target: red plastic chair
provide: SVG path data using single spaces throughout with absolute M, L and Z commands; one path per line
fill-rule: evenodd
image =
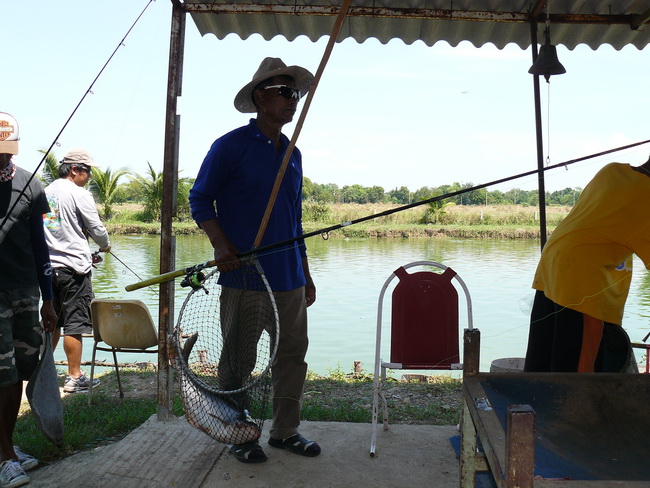
M 372 421 L 372 431 L 370 455 L 374 457 L 376 445 L 378 412 L 380 399 L 383 407 L 383 420 L 384 430 L 388 430 L 388 411 L 383 389 L 386 378 L 386 369 L 417 370 L 450 370 L 463 368 L 460 358 L 459 339 L 459 306 L 458 291 L 451 280 L 455 279 L 463 290 L 467 304 L 468 326 L 469 331 L 473 328 L 471 299 L 466 285 L 453 269 L 434 261 L 418 261 L 400 267 L 391 274 L 382 287 L 378 302 Z M 384 296 L 389 285 L 395 277 L 399 280 L 392 293 L 392 313 L 390 327 L 390 362 L 386 362 L 381 359 L 381 349 Z M 441 273 L 429 270 L 410 273 L 405 270 L 418 266 L 434 267 L 444 270 Z

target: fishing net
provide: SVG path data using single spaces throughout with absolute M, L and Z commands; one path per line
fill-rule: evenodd
M 183 305 L 172 337 L 173 365 L 179 377 L 181 393 L 187 421 L 220 442 L 231 444 L 240 444 L 257 440 L 260 435 L 264 419 L 270 417 L 269 402 L 271 383 L 270 368 L 277 349 L 279 334 L 279 320 L 274 297 L 259 263 L 255 261 L 239 270 L 222 274 L 217 269 L 205 277 L 193 278 L 194 285 Z

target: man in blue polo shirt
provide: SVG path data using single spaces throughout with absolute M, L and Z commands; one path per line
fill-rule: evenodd
M 238 253 L 251 250 L 264 215 L 277 174 L 289 143 L 288 139 L 281 131 L 283 126 L 292 121 L 300 97 L 308 92 L 314 75 L 299 66 L 287 66 L 278 58 L 265 58 L 250 82 L 235 97 L 234 105 L 241 113 L 257 113 L 257 117 L 250 120 L 249 124 L 229 132 L 214 142 L 203 162 L 189 197 L 193 217 L 209 238 L 214 250 L 214 257 L 221 275 L 221 286 L 228 286 L 228 273 L 242 267 Z M 280 319 L 280 337 L 276 357 L 272 367 L 273 395 L 273 423 L 270 433 L 269 445 L 309 457 L 320 455 L 320 448 L 316 442 L 304 438 L 298 431 L 302 396 L 307 369 L 305 358 L 308 345 L 306 308 L 315 302 L 316 290 L 309 271 L 304 241 L 297 241 L 279 248 L 272 255 L 258 256 L 274 294 Z M 285 241 L 302 235 L 302 160 L 300 152 L 296 147 L 292 153 L 260 246 Z M 231 451 L 239 461 L 249 463 L 265 462 L 268 458 L 257 442 L 231 446 Z

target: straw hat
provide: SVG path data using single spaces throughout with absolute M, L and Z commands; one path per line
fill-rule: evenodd
M 279 58 L 266 57 L 262 62 L 253 77 L 251 82 L 247 84 L 239 91 L 234 100 L 235 109 L 243 113 L 253 113 L 257 111 L 253 102 L 252 96 L 254 88 L 260 83 L 270 78 L 277 76 L 291 76 L 300 92 L 303 97 L 309 90 L 314 77 L 308 70 L 298 66 L 288 66 Z

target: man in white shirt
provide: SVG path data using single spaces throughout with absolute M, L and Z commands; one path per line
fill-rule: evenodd
M 91 333 L 90 302 L 94 297 L 91 280 L 92 256 L 87 238 L 89 235 L 103 252 L 109 252 L 111 247 L 107 230 L 100 220 L 93 197 L 84 187 L 89 181 L 94 162 L 85 150 L 77 149 L 69 151 L 60 163 L 59 172 L 60 178 L 47 186 L 45 191 L 52 211 L 44 215 L 45 233 L 53 269 L 54 306 L 59 318 L 52 344 L 55 348 L 62 332 L 64 336 L 64 349 L 68 362 L 68 373 L 64 385 L 64 391 L 70 394 L 89 389 L 89 378 L 81 371 L 82 343 L 82 334 Z M 94 387 L 99 381 L 95 379 Z

